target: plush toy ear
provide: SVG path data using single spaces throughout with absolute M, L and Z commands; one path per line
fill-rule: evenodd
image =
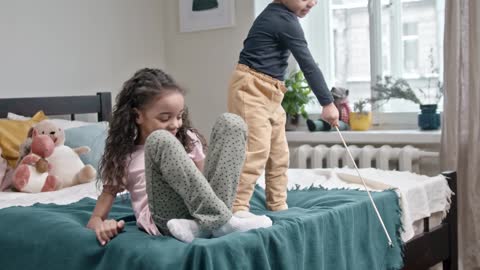
M 27 135 L 28 138 L 32 138 L 32 137 L 37 135 L 37 131 L 32 127 L 31 127 L 28 132 Z
M 346 96 L 350 95 L 349 94 L 349 90 L 347 88 L 346 90 Z

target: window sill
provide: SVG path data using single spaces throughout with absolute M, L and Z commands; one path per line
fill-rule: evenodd
M 342 134 L 348 145 L 349 144 L 409 144 L 416 145 L 420 144 L 425 145 L 431 145 L 440 144 L 441 136 L 441 130 L 433 131 L 407 130 L 369 130 L 367 131 L 343 131 Z M 286 135 L 288 143 L 301 143 L 328 144 L 337 143 L 341 144 L 341 140 L 336 131 L 322 132 L 296 131 L 287 131 Z

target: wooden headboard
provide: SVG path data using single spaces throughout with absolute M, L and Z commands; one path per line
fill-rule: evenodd
M 71 120 L 75 120 L 75 114 L 80 114 L 97 113 L 98 117 L 98 121 L 109 121 L 111 116 L 112 104 L 110 92 L 99 92 L 95 95 L 79 96 L 67 96 L 45 97 L 12 98 L 0 98 L 0 118 L 5 118 L 9 112 L 30 117 L 40 110 L 43 110 L 46 115 L 70 115 Z

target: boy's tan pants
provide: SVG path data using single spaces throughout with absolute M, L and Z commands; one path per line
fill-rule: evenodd
M 249 202 L 253 193 L 256 182 L 265 168 L 266 194 L 266 204 L 268 209 L 275 211 L 287 209 L 286 199 L 287 171 L 289 164 L 289 153 L 285 130 L 286 114 L 281 104 L 286 88 L 282 82 L 262 73 L 257 72 L 244 65 L 239 64 L 233 74 L 230 84 L 228 96 L 228 111 L 241 116 L 248 125 L 248 134 L 246 158 L 239 181 L 236 198 L 233 205 L 233 212 L 244 210 L 249 210 Z

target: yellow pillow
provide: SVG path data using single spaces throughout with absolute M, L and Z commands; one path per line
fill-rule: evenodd
M 0 147 L 2 150 L 2 156 L 7 160 L 9 167 L 14 167 L 19 156 L 19 149 L 20 145 L 24 142 L 27 137 L 28 132 L 31 127 L 35 124 L 47 118 L 43 111 L 38 111 L 32 118 L 28 120 L 14 120 L 0 119 Z

